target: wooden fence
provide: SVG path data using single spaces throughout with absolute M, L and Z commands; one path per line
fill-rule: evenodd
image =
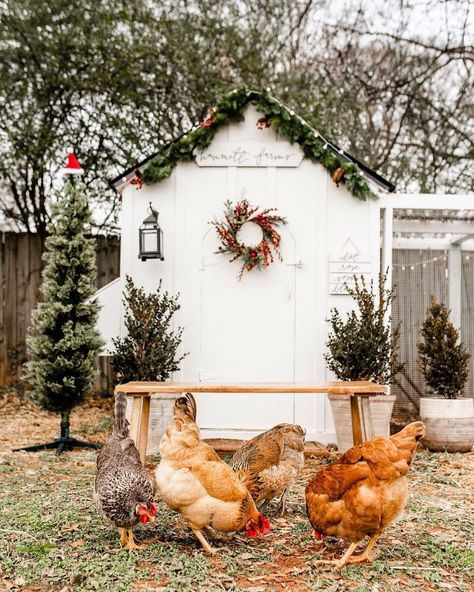
M 40 298 L 40 293 L 42 262 L 42 242 L 39 236 L 33 234 L 6 232 L 0 234 L 0 388 L 18 384 L 21 378 L 22 366 L 27 359 L 26 348 L 26 337 L 32 312 Z M 118 237 L 98 236 L 96 240 L 97 266 L 96 286 L 100 288 L 119 276 L 120 242 Z M 101 358 L 99 360 L 99 374 L 96 385 L 97 389 L 110 389 L 110 375 L 108 358 Z

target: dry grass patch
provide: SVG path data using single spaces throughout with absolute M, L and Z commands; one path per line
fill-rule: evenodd
M 120 550 L 117 533 L 98 516 L 92 501 L 92 487 L 95 471 L 95 452 L 79 450 L 64 453 L 58 460 L 52 452 L 12 453 L 10 447 L 40 442 L 57 436 L 58 417 L 21 402 L 12 395 L 1 395 L 2 415 L 0 433 L 0 590 L 47 592 L 94 591 L 106 592 L 179 591 L 201 592 L 228 591 L 266 592 L 322 590 L 326 592 L 469 591 L 473 589 L 474 551 L 473 547 L 474 511 L 474 454 L 459 455 L 420 453 L 416 455 L 410 482 L 410 496 L 407 511 L 380 539 L 377 557 L 373 564 L 352 566 L 339 570 L 313 564 L 315 558 L 337 556 L 346 548 L 343 541 L 327 538 L 322 545 L 315 540 L 305 514 L 304 488 L 310 476 L 329 459 L 309 458 L 297 486 L 290 496 L 288 516 L 272 519 L 272 531 L 261 540 L 252 541 L 243 535 L 237 535 L 232 543 L 214 542 L 220 550 L 216 556 L 205 556 L 193 535 L 178 516 L 159 503 L 158 523 L 137 529 L 137 540 L 150 543 L 145 551 L 129 553 Z M 72 413 L 73 435 L 99 442 L 104 441 L 110 428 L 111 400 L 97 399 Z M 149 466 L 151 470 L 157 460 L 150 457 Z

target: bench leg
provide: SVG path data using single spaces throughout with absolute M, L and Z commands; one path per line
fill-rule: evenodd
M 360 414 L 358 401 L 358 397 L 355 393 L 350 395 L 351 414 L 351 418 L 353 439 L 353 444 L 357 445 L 362 443 L 362 430 Z
M 137 446 L 142 464 L 145 465 L 147 446 L 149 424 L 150 406 L 150 396 L 144 396 L 142 402 L 141 417 L 140 430 L 138 436 L 138 444 Z
M 362 396 L 361 399 L 362 424 L 364 433 L 364 441 L 370 440 L 374 438 L 374 434 L 371 414 L 370 403 L 370 398 L 366 396 Z
M 142 401 L 141 397 L 133 397 L 132 408 L 129 431 L 130 437 L 138 448 L 139 437 L 141 422 Z

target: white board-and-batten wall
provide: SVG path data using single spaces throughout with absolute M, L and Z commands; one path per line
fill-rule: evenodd
M 164 288 L 172 294 L 179 293 L 181 308 L 174 317 L 174 327 L 184 327 L 181 352 L 190 352 L 172 378 L 177 381 L 234 382 L 319 382 L 332 379 L 324 360 L 330 308 L 337 307 L 343 312 L 350 310 L 353 304 L 349 295 L 336 294 L 341 259 L 356 253 L 368 278 L 376 278 L 379 271 L 380 226 L 378 205 L 372 200 L 362 203 L 342 186 L 337 187 L 323 167 L 303 158 L 298 166 L 223 166 L 198 166 L 196 162 L 178 163 L 169 179 L 139 189 L 130 184 L 124 188 L 122 198 L 121 277 L 98 293 L 103 308 L 98 325 L 110 348 L 110 338 L 118 333 L 124 335 L 123 313 L 120 297 L 127 275 L 148 291 L 155 291 L 161 278 Z M 264 395 L 199 394 L 197 398 L 199 423 L 203 437 L 249 438 L 279 422 L 299 422 L 307 431 L 307 440 L 336 441 L 329 403 L 323 395 Z M 210 220 L 222 219 L 225 200 L 238 201 L 243 198 L 262 208 L 277 208 L 279 214 L 287 218 L 288 224 L 280 228 L 282 262 L 277 260 L 267 269 L 245 273 L 239 282 L 240 261 L 229 263 L 229 256 L 216 253 L 220 243 Z M 219 155 L 219 147 L 255 147 L 257 142 L 270 154 L 285 146 L 301 157 L 300 148 L 278 137 L 272 129 L 258 130 L 255 125 L 260 115 L 249 105 L 244 121 L 219 130 L 210 148 Z M 138 260 L 138 230 L 147 213 L 149 202 L 159 213 L 159 222 L 164 234 L 164 260 Z

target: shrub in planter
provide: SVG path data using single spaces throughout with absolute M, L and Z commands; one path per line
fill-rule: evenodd
M 459 333 L 449 319 L 449 311 L 443 303 L 439 303 L 432 297 L 421 331 L 422 341 L 418 344 L 419 364 L 429 392 L 434 397 L 421 397 L 420 402 L 420 415 L 426 426 L 425 445 L 432 450 L 467 451 L 471 449 L 474 443 L 474 402 L 472 398 L 463 398 L 468 375 L 469 352 L 459 340 Z
M 328 350 L 324 357 L 328 367 L 338 379 L 346 381 L 369 380 L 388 385 L 403 367 L 398 358 L 398 347 L 400 326 L 391 328 L 391 318 L 387 317 L 387 312 L 395 296 L 395 291 L 385 288 L 386 276 L 381 274 L 378 280 L 378 290 L 376 294 L 372 280 L 368 286 L 363 278 L 354 277 L 355 285 L 347 290 L 356 302 L 356 308 L 343 319 L 338 309 L 332 309 L 328 321 L 331 327 L 326 345 Z M 339 450 L 344 451 L 353 446 L 349 395 L 342 399 L 340 395 L 329 395 L 336 427 L 336 433 Z M 390 418 L 395 400 L 395 395 L 381 395 L 369 399 L 375 435 L 388 435 Z
M 131 381 L 164 381 L 170 378 L 172 373 L 179 370 L 180 362 L 186 357 L 187 353 L 178 356 L 177 351 L 182 341 L 183 328 L 179 327 L 175 332 L 172 328 L 173 315 L 180 309 L 179 296 L 171 296 L 163 290 L 161 279 L 156 292 L 148 294 L 143 288 L 137 288 L 131 278 L 127 276 L 123 300 L 125 307 L 124 323 L 127 330 L 127 336 L 113 340 L 114 348 L 111 362 L 120 383 Z M 172 413 L 173 397 L 156 395 L 152 397 L 150 409 L 150 428 L 147 446 L 156 449 L 162 434 L 171 421 Z

